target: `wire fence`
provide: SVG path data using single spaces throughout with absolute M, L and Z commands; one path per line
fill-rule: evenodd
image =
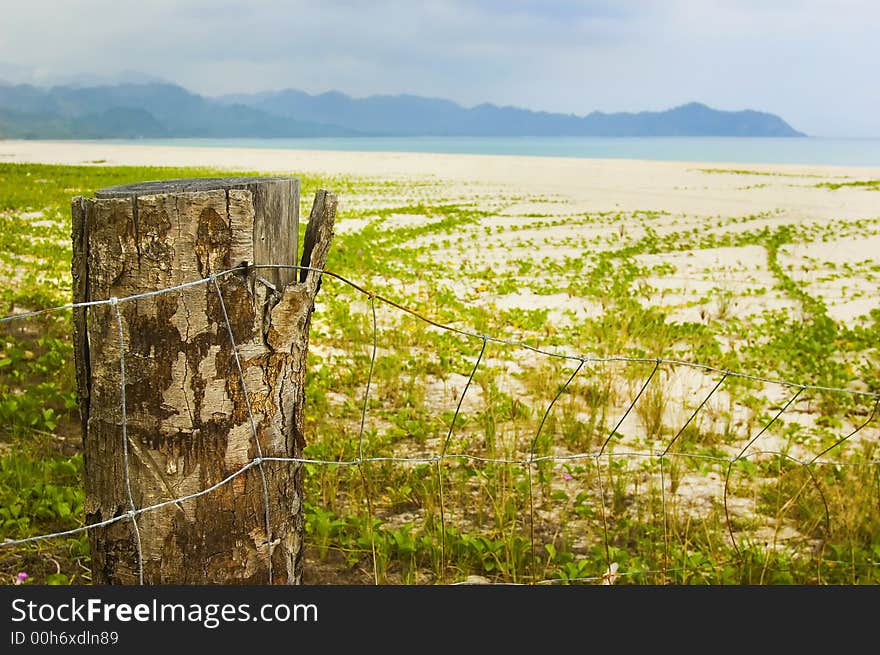
M 868 468 L 868 484 L 865 493 L 878 495 L 879 463 L 871 446 L 855 458 L 844 456 L 845 447 L 856 442 L 877 444 L 876 420 L 880 394 L 868 391 L 792 382 L 675 359 L 575 354 L 444 324 L 331 271 L 292 266 L 250 266 L 252 274 L 260 268 L 282 268 L 312 271 L 346 285 L 368 300 L 369 333 L 369 364 L 360 405 L 354 457 L 336 459 L 266 456 L 261 449 L 245 376 L 219 281 L 229 275 L 243 273 L 240 267 L 176 286 L 120 298 L 76 303 L 1 317 L 0 325 L 73 309 L 109 306 L 114 312 L 119 354 L 119 406 L 123 480 L 128 509 L 126 513 L 76 528 L 1 542 L 0 549 L 12 549 L 45 540 L 74 535 L 124 521 L 130 522 L 137 551 L 138 583 L 144 583 L 144 558 L 139 518 L 148 513 L 212 494 L 254 468 L 262 486 L 263 520 L 268 545 L 272 543 L 272 524 L 266 467 L 273 463 L 356 469 L 366 498 L 373 580 L 379 582 L 374 500 L 370 487 L 369 465 L 391 464 L 432 466 L 435 472 L 440 542 L 439 580 L 444 583 L 453 557 L 450 530 L 462 516 L 452 516 L 450 503 L 453 493 L 446 484 L 456 466 L 470 468 L 489 465 L 515 467 L 525 472 L 523 496 L 526 500 L 513 524 L 524 534 L 526 554 L 519 556 L 527 570 L 517 571 L 517 579 L 534 585 L 579 582 L 609 584 L 629 576 L 657 575 L 665 579 L 679 569 L 670 556 L 671 545 L 677 538 L 675 503 L 687 478 L 677 467 L 680 459 L 716 467 L 716 475 L 702 473 L 715 481 L 715 512 L 721 511 L 732 558 L 742 557 L 754 540 L 756 514 L 743 511 L 736 478 L 738 464 L 771 460 L 781 476 L 797 472 L 794 489 L 779 494 L 767 520 L 775 530 L 774 541 L 790 515 L 807 512 L 798 504 L 813 493 L 820 516 L 808 519 L 810 535 L 799 535 L 821 565 L 854 566 L 856 560 L 836 559 L 823 548 L 836 528 L 832 510 L 841 508 L 839 495 L 855 493 L 850 485 L 843 491 L 832 491 L 847 470 Z M 131 487 L 126 398 L 126 341 L 120 304 L 204 285 L 214 289 L 226 325 L 217 328 L 226 331 L 247 410 L 247 417 L 256 456 L 213 485 L 185 495 L 138 507 Z M 367 456 L 365 449 L 380 334 L 377 303 L 435 329 L 475 342 L 475 354 L 443 437 L 434 452 Z M 462 429 L 465 402 L 492 345 L 515 349 L 569 366 L 546 405 L 528 444 L 501 457 L 453 450 L 453 439 Z M 555 446 L 556 434 L 546 438 L 556 408 L 588 370 L 611 365 L 622 367 L 648 367 L 610 430 L 604 430 L 592 449 L 572 450 Z M 593 469 L 585 485 L 593 485 L 586 502 L 603 535 L 597 544 L 604 552 L 604 570 L 588 573 L 571 565 L 568 574 L 551 578 L 541 577 L 541 562 L 555 542 L 544 535 L 548 523 L 570 521 L 570 498 L 565 497 L 562 515 L 546 508 L 556 498 L 563 498 L 548 480 L 546 466 L 572 466 L 584 464 Z M 711 403 L 736 381 L 785 393 L 779 400 L 769 401 L 770 414 L 749 423 L 750 431 L 731 448 L 688 450 L 681 445 L 696 434 L 695 424 Z M 647 461 L 652 476 L 659 474 L 660 530 L 656 535 L 666 556 L 660 569 L 641 566 L 620 567 L 617 556 L 627 547 L 626 540 L 611 535 L 614 523 L 639 503 L 639 492 L 629 489 L 637 477 L 628 464 Z M 622 427 L 658 384 L 662 372 L 684 370 L 709 378 L 705 393 L 692 393 L 693 402 L 683 410 L 686 418 L 663 439 L 630 443 L 623 440 Z M 775 428 L 806 396 L 844 396 L 856 401 L 845 426 L 823 430 L 824 440 L 801 439 L 793 449 L 791 437 L 782 447 L 758 448 L 755 444 Z M 847 534 L 880 529 L 880 518 L 845 516 Z M 859 565 L 880 571 L 880 548 L 859 559 Z M 275 582 L 271 555 L 265 559 L 270 583 Z M 633 477 L 622 482 L 616 467 L 622 467 Z M 875 513 L 880 504 L 869 498 L 867 511 Z M 685 551 L 690 552 L 697 542 L 684 538 Z M 799 412 L 814 420 L 822 411 Z M 715 561 L 713 567 L 725 566 L 725 561 Z

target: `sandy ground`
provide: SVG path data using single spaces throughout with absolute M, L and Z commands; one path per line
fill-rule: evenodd
M 742 215 L 781 208 L 786 212 L 838 217 L 876 214 L 877 198 L 869 193 L 833 193 L 809 185 L 835 178 L 880 179 L 880 168 L 799 165 L 730 164 L 483 155 L 323 151 L 229 148 L 213 147 L 129 145 L 57 141 L 0 141 L 0 162 L 32 162 L 68 164 L 100 163 L 110 165 L 203 166 L 293 174 L 303 172 L 420 179 L 432 178 L 463 186 L 475 184 L 520 190 L 524 194 L 563 197 L 574 202 L 574 209 L 605 210 L 661 209 L 697 215 Z M 710 175 L 699 170 L 708 168 L 758 171 L 775 175 Z
M 840 232 L 840 224 L 880 218 L 880 193 L 853 186 L 832 190 L 815 186 L 822 182 L 847 182 L 880 178 L 880 168 L 801 165 L 744 164 L 382 152 L 356 152 L 114 144 L 96 142 L 0 140 L 0 162 L 165 166 L 203 166 L 279 174 L 346 175 L 417 182 L 408 201 L 443 198 L 473 202 L 495 212 L 464 238 L 479 237 L 480 246 L 469 265 L 503 270 L 529 258 L 536 265 L 582 255 L 586 250 L 614 247 L 618 232 L 621 239 L 639 238 L 649 226 L 659 235 L 696 226 L 719 234 L 792 223 Z M 667 264 L 675 270 L 650 281 L 658 290 L 656 300 L 677 320 L 695 320 L 703 310 L 693 300 L 719 291 L 739 297 L 750 288 L 773 287 L 763 248 L 746 246 L 639 256 L 643 264 Z M 836 280 L 825 274 L 842 266 L 859 266 L 867 273 L 880 262 L 880 235 L 857 229 L 812 243 L 782 247 L 779 258 L 793 278 L 827 301 L 831 315 L 838 320 L 855 320 L 877 305 L 869 273 L 864 291 L 853 298 L 853 276 Z M 520 306 L 551 309 L 561 321 L 566 308 L 580 314 L 590 310 L 559 295 L 522 293 L 500 298 L 460 280 L 449 281 L 473 300 L 495 301 L 499 307 Z M 427 236 L 415 245 L 431 245 L 435 259 L 454 261 L 461 257 L 461 245 L 442 246 L 443 237 Z M 736 312 L 757 313 L 767 306 L 786 306 L 786 298 L 772 293 L 758 301 L 743 298 Z M 361 217 L 338 223 L 339 233 L 357 231 L 367 222 Z M 410 215 L 390 217 L 384 225 L 390 229 L 419 219 Z M 605 214 L 610 218 L 603 222 L 577 222 L 577 216 Z M 428 196 L 418 196 L 418 184 L 429 184 Z M 340 196 L 341 209 L 359 199 Z M 633 212 L 654 212 L 646 220 Z M 546 222 L 556 219 L 551 233 Z
M 880 178 L 880 168 L 800 165 L 731 164 L 538 157 L 377 152 L 303 151 L 273 149 L 113 144 L 96 142 L 0 140 L 0 162 L 116 165 L 203 166 L 281 174 L 350 175 L 430 184 L 427 199 L 465 199 L 496 212 L 478 225 L 481 246 L 470 265 L 504 269 L 526 258 L 538 263 L 578 256 L 588 249 L 612 247 L 618 231 L 622 240 L 640 237 L 648 225 L 659 235 L 692 227 L 720 233 L 793 223 L 839 232 L 841 223 L 880 218 L 880 193 L 853 186 L 832 190 L 815 186 L 821 182 L 845 182 Z M 676 312 L 676 297 L 684 321 L 700 310 L 686 307 L 688 299 L 722 287 L 736 294 L 748 288 L 771 284 L 762 247 L 696 250 L 642 257 L 642 263 L 669 264 L 676 270 L 655 280 L 664 304 Z M 857 265 L 868 271 L 880 257 L 880 236 L 856 229 L 815 242 L 781 248 L 780 261 L 797 281 L 828 301 L 837 320 L 856 319 L 872 306 L 871 296 L 853 299 L 844 286 L 852 280 L 829 281 L 822 274 L 831 268 Z M 421 245 L 432 245 L 436 259 L 457 259 L 461 248 L 443 248 L 438 237 L 428 236 Z M 563 310 L 566 303 L 550 295 L 539 300 L 531 296 L 519 299 L 523 304 Z M 360 218 L 338 223 L 339 232 L 357 231 L 366 223 Z M 605 222 L 578 223 L 577 216 L 600 213 L 610 216 Z M 384 226 L 392 228 L 418 219 L 410 215 L 391 217 Z M 516 298 L 498 298 L 502 305 L 521 304 Z M 659 213 L 645 219 L 632 213 L 639 211 Z M 340 206 L 358 201 L 341 195 Z M 426 198 L 415 189 L 409 200 Z M 558 220 L 549 232 L 547 220 Z

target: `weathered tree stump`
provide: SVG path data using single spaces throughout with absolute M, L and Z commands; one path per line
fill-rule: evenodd
M 302 574 L 302 467 L 299 463 L 263 461 L 263 457 L 302 457 L 305 368 L 310 321 L 321 273 L 276 267 L 296 264 L 299 208 L 299 179 L 282 177 L 186 179 L 118 186 L 97 191 L 95 198 L 72 198 L 74 302 L 117 300 L 74 310 L 75 360 L 84 443 L 86 523 L 123 519 L 89 530 L 93 584 L 231 584 L 300 583 Z M 302 265 L 323 269 L 333 232 L 337 198 L 329 192 L 317 192 L 303 248 Z M 233 475 L 227 483 L 200 494 Z M 205 282 L 164 291 L 207 278 Z M 159 509 L 138 510 L 165 502 Z

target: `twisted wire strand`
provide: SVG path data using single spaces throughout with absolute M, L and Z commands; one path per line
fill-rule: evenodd
M 213 283 L 223 316 L 244 399 L 256 455 L 257 467 L 260 479 L 264 514 L 264 527 L 266 538 L 268 583 L 273 584 L 273 566 L 272 562 L 273 550 L 272 528 L 270 513 L 268 483 L 263 463 L 263 452 L 259 441 L 258 432 L 252 409 L 250 398 L 236 343 L 227 311 L 223 295 L 216 276 L 211 274 L 208 279 Z
M 442 466 L 447 457 L 447 449 L 454 430 L 455 423 L 468 390 L 485 352 L 487 344 L 487 339 L 483 337 L 480 351 L 471 370 L 470 374 L 460 396 L 453 416 L 440 454 L 437 460 L 437 466 L 439 501 L 441 532 L 441 571 L 445 580 L 447 563 L 446 540 L 446 528 L 444 494 Z
M 125 344 L 124 332 L 121 313 L 118 304 L 114 296 L 111 300 L 111 305 L 114 311 L 118 334 L 119 361 L 120 367 L 120 395 L 121 435 L 123 459 L 123 469 L 124 485 L 129 506 L 128 516 L 131 520 L 136 542 L 138 577 L 138 584 L 143 585 L 144 581 L 143 550 L 141 536 L 135 512 L 136 508 L 132 493 L 130 477 L 129 442 L 127 431 L 126 389 Z

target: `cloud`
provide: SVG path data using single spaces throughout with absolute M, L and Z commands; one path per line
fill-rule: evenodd
M 74 4 L 34 0 L 6 7 L 0 33 L 0 78 L 49 83 L 77 74 L 113 75 L 126 69 L 170 80 L 207 95 L 292 87 L 314 92 L 336 89 L 355 95 L 407 93 L 448 98 L 466 105 L 490 102 L 582 114 L 598 109 L 607 111 L 660 109 L 695 99 L 725 109 L 755 108 L 779 113 L 798 128 L 811 133 L 880 134 L 880 119 L 872 109 L 880 104 L 880 91 L 871 83 L 879 53 L 874 28 L 880 21 L 880 4 L 870 0 L 752 0 L 650 1 L 429 0 L 418 3 L 400 0 L 378 0 L 369 3 L 340 0 L 276 2 L 268 0 L 155 0 L 147 4 L 121 0 L 83 0 Z

